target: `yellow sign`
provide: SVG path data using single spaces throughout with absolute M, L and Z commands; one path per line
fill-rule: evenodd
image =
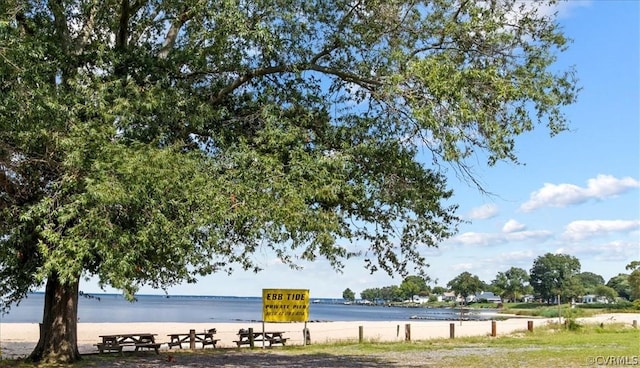
M 262 295 L 263 307 L 263 321 L 268 322 L 307 322 L 309 314 L 309 289 L 263 289 Z

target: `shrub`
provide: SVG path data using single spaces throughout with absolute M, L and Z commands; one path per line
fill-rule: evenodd
M 566 328 L 570 331 L 576 331 L 578 330 L 583 326 L 577 322 L 573 319 L 567 319 L 566 321 L 565 319 L 565 324 Z

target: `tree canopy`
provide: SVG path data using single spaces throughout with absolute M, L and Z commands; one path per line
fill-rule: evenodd
M 384 287 L 374 288 L 369 288 L 365 289 L 360 293 L 361 299 L 367 300 L 373 302 L 400 302 L 404 300 L 404 292 L 399 286 L 395 285 L 389 285 Z
M 560 294 L 562 299 L 574 298 L 579 300 L 586 295 L 593 294 L 606 297 L 611 303 L 619 298 L 634 301 L 632 282 L 637 281 L 632 278 L 633 272 L 640 270 L 640 261 L 634 261 L 627 265 L 624 269 L 633 270 L 632 275 L 622 273 L 610 279 L 606 286 L 602 276 L 592 272 L 579 272 L 579 261 L 575 256 L 548 253 L 537 257 L 534 261 L 532 269 L 537 271 L 533 275 L 533 281 L 539 284 L 536 293 L 537 298 L 548 302 Z M 514 302 L 535 290 L 531 287 L 532 277 L 526 270 L 518 267 L 511 267 L 506 271 L 498 273 L 489 286 L 476 276 L 464 271 L 446 285 L 459 296 L 463 295 L 459 290 L 473 286 L 467 293 L 465 297 L 481 291 L 491 291 L 509 301 Z M 448 290 L 440 286 L 429 287 L 427 283 L 431 278 L 414 275 L 404 277 L 400 285 L 392 285 L 381 288 L 370 288 L 363 290 L 361 294 L 362 298 L 367 300 L 402 301 L 408 299 L 417 294 L 422 296 L 429 295 L 435 298 L 438 295 L 442 295 Z M 549 290 L 545 298 L 542 291 L 545 287 Z M 567 277 L 561 278 L 561 273 Z
M 581 272 L 575 276 L 584 289 L 585 294 L 595 293 L 597 287 L 605 284 L 604 279 L 601 275 L 596 274 L 592 272 Z
M 399 286 L 405 300 L 412 300 L 415 295 L 428 295 L 429 291 L 429 287 L 427 284 L 429 277 L 424 277 L 413 275 L 411 275 L 404 278 L 402 282 Z
M 622 298 L 633 300 L 631 296 L 632 292 L 632 288 L 629 279 L 630 274 L 619 273 L 619 274 L 609 279 L 606 285 L 607 286 L 613 289 L 617 292 L 618 296 Z
M 608 302 L 612 303 L 615 302 L 616 298 L 618 298 L 618 294 L 616 290 L 603 284 L 601 285 L 597 285 L 592 293 L 598 296 L 602 296 L 606 298 Z
M 574 101 L 577 92 L 573 69 L 558 70 L 552 65 L 567 43 L 553 16 L 517 0 L 484 2 L 434 1 L 196 1 L 118 0 L 99 2 L 83 0 L 43 1 L 6 0 L 0 6 L 0 294 L 7 307 L 46 282 L 44 333 L 31 358 L 73 362 L 78 356 L 74 336 L 79 278 L 93 276 L 103 284 L 121 289 L 131 299 L 141 285 L 163 288 L 183 282 L 195 282 L 198 276 L 240 268 L 259 271 L 253 253 L 267 249 L 292 268 L 324 256 L 338 270 L 347 256 L 362 255 L 367 268 L 406 275 L 412 266 L 421 271 L 427 263 L 419 249 L 435 245 L 455 233 L 458 220 L 442 170 L 447 162 L 474 182 L 467 159 L 481 154 L 491 166 L 499 160 L 515 161 L 515 137 L 543 125 L 553 135 L 567 128 L 561 107 Z
M 342 298 L 346 301 L 355 301 L 355 294 L 350 288 L 346 288 L 343 292 L 342 294 Z
M 564 254 L 559 254 L 547 253 L 536 258 L 530 271 L 530 283 L 536 296 L 549 302 L 557 295 L 564 297 L 574 297 L 579 295 L 582 291 L 580 281 L 576 276 L 580 271 L 580 262 L 576 257 Z
M 640 261 L 635 260 L 626 265 L 625 269 L 631 272 L 627 279 L 627 281 L 630 287 L 630 299 L 635 300 L 640 299 Z
M 511 267 L 510 269 L 504 272 L 500 272 L 496 275 L 496 279 L 492 281 L 491 285 L 495 288 L 496 293 L 503 299 L 507 299 L 511 301 L 515 301 L 520 298 L 530 290 L 529 281 L 529 276 L 526 270 L 516 267 Z
M 462 297 L 466 305 L 467 297 L 481 291 L 485 287 L 485 283 L 478 278 L 479 277 L 466 271 L 460 274 L 453 279 L 448 282 L 447 285 L 458 296 Z

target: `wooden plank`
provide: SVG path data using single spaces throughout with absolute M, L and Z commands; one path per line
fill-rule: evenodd
M 162 345 L 158 343 L 136 343 L 135 345 L 136 351 L 142 348 L 151 349 L 149 350 L 153 349 L 156 353 L 157 354 L 159 354 L 159 347 Z
M 98 348 L 100 354 L 104 353 L 105 351 L 108 352 L 112 351 L 117 352 L 119 352 L 122 356 L 122 346 L 118 344 L 112 344 L 98 343 L 94 345 Z

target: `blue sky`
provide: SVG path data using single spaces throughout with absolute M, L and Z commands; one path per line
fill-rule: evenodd
M 559 55 L 558 66 L 575 65 L 582 89 L 577 103 L 565 109 L 572 130 L 551 139 L 543 128 L 517 140 L 517 153 L 523 165 L 501 163 L 494 167 L 477 166 L 475 170 L 484 186 L 492 195 L 486 195 L 451 175 L 450 183 L 455 192 L 454 201 L 460 205 L 459 214 L 471 222 L 461 226 L 459 234 L 437 248 L 424 250 L 430 265 L 426 272 L 442 286 L 461 272 L 469 271 L 488 283 L 500 272 L 514 266 L 529 270 L 535 258 L 548 252 L 561 252 L 577 257 L 583 270 L 602 275 L 606 281 L 621 272 L 632 259 L 640 260 L 640 24 L 640 1 L 579 1 L 571 0 L 559 6 L 559 20 L 567 36 L 573 40 L 569 50 Z M 337 273 L 325 262 L 305 263 L 303 271 L 294 271 L 274 260 L 273 255 L 255 254 L 265 270 L 258 274 L 238 272 L 232 275 L 218 274 L 201 279 L 198 284 L 182 285 L 169 289 L 169 294 L 260 296 L 262 288 L 295 288 L 310 289 L 311 298 L 340 298 L 344 289 L 348 287 L 358 295 L 363 289 L 400 284 L 400 277 L 392 278 L 381 272 L 371 275 L 365 270 L 362 259 L 350 260 L 342 273 Z M 93 281 L 80 286 L 84 292 L 101 292 Z M 142 288 L 141 294 L 163 293 L 159 290 Z

